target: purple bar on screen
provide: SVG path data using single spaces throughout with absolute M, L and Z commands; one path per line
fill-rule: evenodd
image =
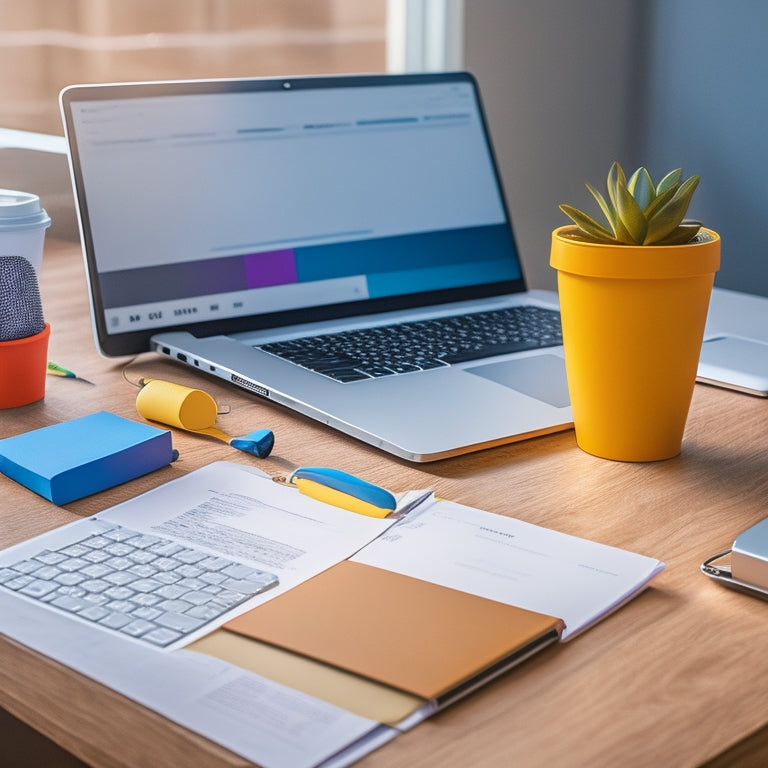
M 275 251 L 252 254 L 248 254 L 243 257 L 245 268 L 246 283 L 248 288 L 256 288 L 297 282 L 297 274 L 295 256 L 293 249 L 284 249 Z

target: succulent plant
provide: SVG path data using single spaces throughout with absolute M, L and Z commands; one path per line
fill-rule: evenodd
M 607 199 L 598 191 L 588 184 L 586 186 L 599 205 L 608 222 L 607 228 L 588 215 L 570 205 L 560 204 L 560 208 L 579 228 L 572 236 L 576 239 L 602 243 L 646 245 L 675 245 L 687 243 L 695 237 L 702 225 L 695 223 L 687 223 L 683 221 L 693 194 L 701 178 L 696 174 L 681 183 L 682 169 L 671 170 L 656 186 L 646 168 L 640 167 L 627 179 L 619 163 L 613 162 L 607 180 Z

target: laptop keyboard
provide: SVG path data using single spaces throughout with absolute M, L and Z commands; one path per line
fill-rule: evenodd
M 534 306 L 521 306 L 512 308 L 355 330 L 260 345 L 260 349 L 344 383 L 423 370 L 520 351 L 560 345 L 562 340 L 559 312 Z
M 277 585 L 278 576 L 153 535 L 149 535 L 94 519 L 80 539 L 55 550 L 43 549 L 35 555 L 0 569 L 0 587 L 108 629 L 161 648 L 177 641 L 255 595 Z

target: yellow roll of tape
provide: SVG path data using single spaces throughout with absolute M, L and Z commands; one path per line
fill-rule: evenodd
M 146 419 L 192 431 L 203 430 L 215 425 L 218 409 L 214 400 L 207 392 L 162 380 L 147 379 L 137 397 L 136 406 L 139 413 Z

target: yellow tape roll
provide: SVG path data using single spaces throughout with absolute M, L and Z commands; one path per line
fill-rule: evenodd
M 213 398 L 204 391 L 161 380 L 148 380 L 137 395 L 136 406 L 140 415 L 149 420 L 194 431 L 212 427 L 216 421 L 218 408 Z

